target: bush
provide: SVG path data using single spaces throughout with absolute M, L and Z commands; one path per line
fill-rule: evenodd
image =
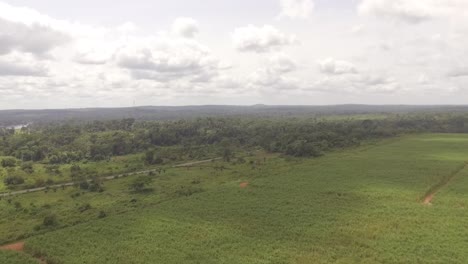
M 45 181 L 42 179 L 36 179 L 34 186 L 37 187 L 41 187 L 45 186 Z
M 77 209 L 82 213 L 86 211 L 91 209 L 92 208 L 90 204 L 89 203 L 85 203 L 87 204 L 84 204 Z
M 22 209 L 22 206 L 20 202 L 18 201 L 17 200 L 14 204 L 15 209 L 20 210 L 18 209 Z
M 98 218 L 102 219 L 100 218 L 105 218 L 107 215 L 104 211 L 100 211 L 98 215 Z
M 140 176 L 136 178 L 135 178 L 131 184 L 129 185 L 130 190 L 137 192 L 141 192 L 149 190 L 147 187 L 148 185 L 152 183 L 153 180 L 152 177 L 148 176 Z
M 58 225 L 58 223 L 57 216 L 54 214 L 48 214 L 43 220 L 43 226 L 49 227 Z
M 45 169 L 46 173 L 51 174 L 59 175 L 61 174 L 60 167 L 57 165 L 48 165 L 44 167 L 46 168 Z
M 87 181 L 83 181 L 79 183 L 79 185 L 80 189 L 84 190 L 88 190 L 89 188 L 89 183 Z
M 3 159 L 2 159 L 1 163 L 2 167 L 6 168 L 9 167 L 16 167 L 16 159 L 14 158 L 5 158 Z
M 31 162 L 23 162 L 21 165 L 21 170 L 22 170 L 27 173 L 32 174 L 34 172 L 33 163 Z
M 104 190 L 102 179 L 96 176 L 94 176 L 90 183 L 88 187 L 88 190 L 92 192 L 103 192 Z
M 201 188 L 200 188 L 189 186 L 181 186 L 180 189 L 175 192 L 177 196 L 183 197 L 184 196 L 190 196 L 194 194 L 199 193 L 205 191 Z
M 78 192 L 76 193 L 75 193 L 71 195 L 69 196 L 74 199 L 75 198 L 79 197 L 81 195 L 82 194 Z
M 7 176 L 4 180 L 5 185 L 19 185 L 24 183 L 25 182 L 23 178 L 20 176 Z

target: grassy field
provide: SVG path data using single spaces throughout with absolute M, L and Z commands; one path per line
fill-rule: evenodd
M 6 251 L 0 251 L 0 263 L 9 264 L 38 264 L 39 262 L 35 259 L 24 254 L 16 252 Z
M 466 213 L 468 182 L 468 169 L 460 170 L 435 196 L 431 206 L 422 204 L 425 194 L 445 177 L 468 161 L 468 135 L 431 134 L 407 136 L 330 154 L 318 159 L 292 159 L 258 153 L 240 164 L 218 162 L 189 169 L 183 168 L 169 170 L 166 174 L 158 175 L 153 183 L 154 192 L 136 194 L 127 190 L 130 177 L 106 183 L 106 191 L 102 193 L 85 193 L 77 197 L 70 197 L 78 191 L 72 188 L 55 192 L 30 194 L 0 202 L 0 235 L 5 241 L 35 235 L 25 240 L 27 252 L 45 256 L 54 263 L 306 263 L 465 263 L 468 258 L 468 227 L 466 223 Z M 35 230 L 33 226 L 40 225 L 44 215 L 56 213 L 59 224 L 56 228 Z M 99 211 L 106 211 L 107 217 L 98 218 Z M 12 205 L 17 201 L 23 206 L 20 210 Z M 82 211 L 83 204 L 90 203 L 90 209 Z M 239 183 L 247 183 L 247 188 L 241 188 Z

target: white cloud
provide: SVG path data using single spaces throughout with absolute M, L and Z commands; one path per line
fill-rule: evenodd
M 379 17 L 389 18 L 410 23 L 417 23 L 436 18 L 444 17 L 463 16 L 468 13 L 468 2 L 464 0 L 362 0 L 358 7 L 359 13 L 365 15 L 373 15 Z
M 280 0 L 281 10 L 281 14 L 280 12 L 279 18 L 286 17 L 296 19 L 305 19 L 309 18 L 309 17 L 313 11 L 314 7 L 314 2 L 311 0 Z
M 247 86 L 252 88 L 256 90 L 264 91 L 281 90 L 290 90 L 299 89 L 301 83 L 296 79 L 288 75 L 293 72 L 297 69 L 297 65 L 295 61 L 284 53 L 278 53 L 273 55 L 263 62 L 261 67 L 252 73 L 247 79 Z
M 39 55 L 43 55 L 56 47 L 61 45 L 70 40 L 70 37 L 49 27 L 36 24 L 28 25 L 16 22 L 8 21 L 0 18 L 0 55 L 9 53 L 13 51 L 18 51 L 31 53 Z
M 175 20 L 172 26 L 172 33 L 179 36 L 189 38 L 193 38 L 199 31 L 199 26 L 197 21 L 191 18 L 184 17 L 180 17 Z
M 297 64 L 292 58 L 287 55 L 283 53 L 277 53 L 268 58 L 268 67 L 272 72 L 279 73 L 286 73 L 291 72 L 297 69 Z
M 322 73 L 327 74 L 333 75 L 350 74 L 354 74 L 358 72 L 358 71 L 355 65 L 349 62 L 341 60 L 337 60 L 333 58 L 328 58 L 319 62 L 319 69 Z
M 296 44 L 298 43 L 297 38 L 293 35 L 289 35 L 281 32 L 273 26 L 269 25 L 265 25 L 262 27 L 257 27 L 252 25 L 248 25 L 250 26 L 235 29 L 234 33 L 232 34 L 232 38 L 235 46 L 237 50 L 245 52 L 258 52 L 256 53 L 268 52 L 286 46 Z
M 8 56 L 4 56 L 0 57 L 0 76 L 23 76 L 40 77 L 44 77 L 48 75 L 48 69 L 46 65 L 42 63 L 38 63 L 33 59 L 26 56 L 22 56 L 16 53 Z
M 118 66 L 130 70 L 132 76 L 136 79 L 151 79 L 161 81 L 167 81 L 176 80 L 182 78 L 189 78 L 194 81 L 208 81 L 214 76 L 216 76 L 218 71 L 222 69 L 221 63 L 211 55 L 210 50 L 196 41 L 188 39 L 180 39 L 167 37 L 150 41 L 146 41 L 139 43 L 129 43 L 117 52 L 116 59 Z
M 134 33 L 132 32 L 137 32 L 139 29 L 137 25 L 132 22 L 128 21 L 117 27 L 117 30 L 125 34 Z
M 468 67 L 464 66 L 459 66 L 455 67 L 447 74 L 449 78 L 450 77 L 456 78 L 461 77 L 468 77 Z
M 3 2 L 0 2 L 0 19 L 14 23 L 22 24 L 30 28 L 45 28 L 55 32 L 59 32 L 72 37 L 72 38 L 93 36 L 98 37 L 106 33 L 105 28 L 87 25 L 77 22 L 72 22 L 65 20 L 54 19 L 35 10 L 27 7 L 23 7 L 13 6 Z
M 77 51 L 77 52 L 74 57 L 73 60 L 74 61 L 81 64 L 95 65 L 99 65 L 106 64 L 112 58 L 112 54 L 109 53 L 105 51 L 99 50 L 94 50 L 90 49 L 92 50 L 82 51 Z
M 0 107 L 15 106 L 15 102 L 25 102 L 26 98 L 36 98 L 35 104 L 26 107 L 42 106 L 40 98 L 45 97 L 56 106 L 79 106 L 125 104 L 131 98 L 140 98 L 148 104 L 166 103 L 171 104 L 209 102 L 228 102 L 237 103 L 256 102 L 272 103 L 268 94 L 279 94 L 277 102 L 292 103 L 349 103 L 348 99 L 361 103 L 393 103 L 402 96 L 409 103 L 438 103 L 442 94 L 448 103 L 461 101 L 463 97 L 452 94 L 465 92 L 468 69 L 464 60 L 468 55 L 468 0 L 357 0 L 351 2 L 359 7 L 359 15 L 342 9 L 344 5 L 333 5 L 337 12 L 329 12 L 326 4 L 320 5 L 312 21 L 292 22 L 285 18 L 310 18 L 314 1 L 282 1 L 281 19 L 275 20 L 273 25 L 251 25 L 234 29 L 230 38 L 227 34 L 233 25 L 247 25 L 271 16 L 271 6 L 262 2 L 239 3 L 239 10 L 221 1 L 219 6 L 232 8 L 232 17 L 222 23 L 218 14 L 212 15 L 194 10 L 193 17 L 203 17 L 210 29 L 198 37 L 201 25 L 192 18 L 179 18 L 166 28 L 158 27 L 165 24 L 168 17 L 177 18 L 180 14 L 169 10 L 161 16 L 149 12 L 146 19 L 116 15 L 112 9 L 104 24 L 85 24 L 93 17 L 79 9 L 73 16 L 73 22 L 64 11 L 62 20 L 51 17 L 26 7 L 17 7 L 0 2 L 0 88 L 2 92 Z M 45 10 L 50 10 L 50 6 L 42 1 L 25 0 L 21 2 Z M 142 24 L 122 21 L 122 17 Z M 312 91 L 314 96 L 299 96 Z M 336 57 L 325 59 L 324 54 Z M 238 99 L 240 94 L 249 100 Z M 429 90 L 432 97 L 424 95 Z M 181 95 L 185 96 L 185 101 L 180 101 Z M 406 26 L 406 22 L 418 26 Z M 57 96 L 57 100 L 49 100 L 53 96 Z M 303 44 L 298 45 L 298 36 Z M 399 21 L 403 23 L 385 23 Z

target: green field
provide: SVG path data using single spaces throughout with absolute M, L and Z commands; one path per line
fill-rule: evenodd
M 9 264 L 38 264 L 39 262 L 33 258 L 24 254 L 15 252 L 7 251 L 0 251 L 0 263 Z
M 44 256 L 53 263 L 269 263 L 465 263 L 468 258 L 468 226 L 466 220 L 468 181 L 468 169 L 463 169 L 437 193 L 431 205 L 422 205 L 426 192 L 468 161 L 468 135 L 456 134 L 427 134 L 401 137 L 342 151 L 336 151 L 315 159 L 284 158 L 276 155 L 265 155 L 260 152 L 248 157 L 246 162 L 237 164 L 218 162 L 189 169 L 185 168 L 173 169 L 155 178 L 152 192 L 137 194 L 130 192 L 127 187 L 131 177 L 106 183 L 106 191 L 102 193 L 84 193 L 78 197 L 70 197 L 78 190 L 71 188 L 54 192 L 29 194 L 1 202 L 0 232 L 4 242 L 26 238 L 26 248 L 29 253 Z M 56 228 L 34 230 L 49 212 L 57 215 L 59 224 Z M 91 205 L 89 210 L 81 212 L 80 208 L 87 203 Z M 17 200 L 23 209 L 16 209 L 11 205 Z M 108 217 L 98 218 L 99 211 L 105 211 Z M 249 182 L 247 188 L 240 188 L 240 182 Z

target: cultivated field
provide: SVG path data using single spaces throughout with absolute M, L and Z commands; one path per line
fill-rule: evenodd
M 55 192 L 27 194 L 9 201 L 2 200 L 0 227 L 5 242 L 33 235 L 25 239 L 27 253 L 46 257 L 52 263 L 232 263 L 465 263 L 468 258 L 468 227 L 466 223 L 468 200 L 468 169 L 464 166 L 468 158 L 468 135 L 456 134 L 427 134 L 400 137 L 343 151 L 336 151 L 315 159 L 284 158 L 279 156 L 256 153 L 240 163 L 215 162 L 188 169 L 184 168 L 171 169 L 165 174 L 154 176 L 153 191 L 139 194 L 130 192 L 127 187 L 131 177 L 106 183 L 106 191 L 102 193 L 85 193 L 75 196 L 78 191 L 72 188 Z M 40 225 L 44 216 L 50 213 L 57 215 L 57 226 L 35 230 L 34 226 Z M 17 201 L 22 205 L 20 211 L 12 205 Z M 107 212 L 105 217 L 98 217 L 101 211 Z M 0 260 L 10 253 L 1 252 Z M 433 199 L 423 204 L 429 194 Z

